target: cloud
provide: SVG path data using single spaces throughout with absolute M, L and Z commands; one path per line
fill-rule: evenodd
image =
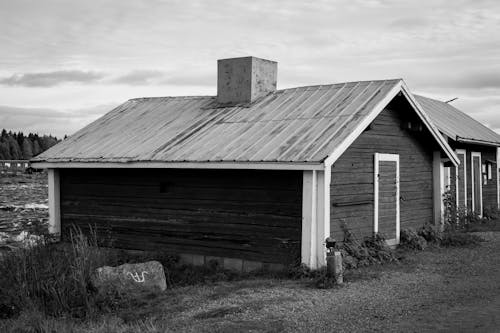
M 0 79 L 0 84 L 8 86 L 42 87 L 51 87 L 66 83 L 82 83 L 87 84 L 96 82 L 100 80 L 105 76 L 101 73 L 92 71 L 68 70 L 60 70 L 60 71 L 29 73 L 15 74 L 11 76 Z
M 110 103 L 108 104 L 98 105 L 84 108 L 63 110 L 50 108 L 35 108 L 0 105 L 0 123 L 2 127 L 8 130 L 28 132 L 34 132 L 42 134 L 51 134 L 61 138 L 65 135 L 70 135 L 91 122 L 108 112 L 118 105 L 118 103 Z
M 167 74 L 165 79 L 160 82 L 161 84 L 183 86 L 203 86 L 216 87 L 216 75 L 215 71 L 212 73 L 199 73 L 201 72 L 194 73 L 178 72 L 174 72 Z
M 156 70 L 135 70 L 111 80 L 112 84 L 113 83 L 132 85 L 148 85 L 153 84 L 157 81 L 155 80 L 161 78 L 165 75 L 162 71 Z

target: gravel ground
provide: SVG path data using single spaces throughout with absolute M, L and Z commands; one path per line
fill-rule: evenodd
M 197 332 L 222 331 L 264 331 L 349 332 L 500 332 L 500 233 L 480 233 L 487 241 L 477 248 L 434 249 L 410 255 L 403 264 L 364 268 L 351 274 L 351 281 L 339 288 L 330 290 L 316 290 L 297 282 L 259 281 L 246 281 L 207 287 L 195 287 L 176 291 L 175 303 L 179 310 L 163 317 L 164 327 L 176 330 Z
M 436 248 L 416 253 L 409 253 L 403 263 L 380 266 L 373 266 L 353 271 L 346 275 L 346 283 L 340 287 L 328 290 L 318 290 L 303 282 L 286 280 L 262 279 L 171 289 L 155 298 L 136 299 L 136 303 L 119 313 L 96 321 L 77 323 L 67 319 L 37 319 L 35 315 L 25 314 L 16 320 L 0 324 L 0 331 L 16 331 L 20 327 L 44 327 L 41 331 L 56 332 L 235 332 L 476 332 L 500 332 L 500 232 L 480 233 L 487 240 L 477 247 L 448 249 Z

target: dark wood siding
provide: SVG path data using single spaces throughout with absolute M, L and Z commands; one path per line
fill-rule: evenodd
M 359 237 L 373 235 L 374 209 L 374 153 L 380 153 L 399 154 L 400 162 L 400 225 L 402 229 L 411 227 L 415 228 L 433 220 L 433 204 L 432 167 L 433 151 L 438 149 L 437 144 L 426 129 L 419 131 L 419 122 L 410 107 L 400 100 L 396 99 L 375 119 L 367 130 L 361 134 L 332 167 L 331 196 L 331 236 L 341 240 L 343 236 L 340 226 L 343 222 Z M 401 128 L 409 121 L 413 123 L 412 130 Z
M 451 141 L 450 144 L 454 149 L 465 149 L 467 157 L 466 163 L 467 181 L 467 206 L 470 210 L 472 206 L 472 183 L 471 152 L 481 152 L 481 160 L 483 164 L 487 160 L 494 162 L 492 166 L 492 179 L 488 180 L 486 185 L 482 184 L 483 198 L 483 209 L 485 213 L 497 207 L 497 178 L 498 174 L 494 171 L 499 167 L 496 163 L 496 147 L 482 146 L 478 145 L 464 144 Z
M 302 171 L 217 170 L 137 169 L 67 169 L 61 171 L 61 210 L 63 235 L 67 235 L 72 223 L 86 230 L 89 225 L 96 226 L 101 238 L 110 235 L 116 247 L 132 249 L 153 250 L 159 249 L 176 253 L 189 253 L 214 256 L 231 257 L 268 262 L 283 262 L 298 253 L 294 249 L 300 248 L 302 205 Z

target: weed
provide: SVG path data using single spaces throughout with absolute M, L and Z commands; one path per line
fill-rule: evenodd
M 400 247 L 404 249 L 413 250 L 424 250 L 427 246 L 427 240 L 412 229 L 402 229 L 400 235 Z
M 442 234 L 441 230 L 437 227 L 429 223 L 427 223 L 417 230 L 417 235 L 423 238 L 428 243 L 434 244 L 438 244 L 441 242 Z
M 20 309 L 38 309 L 50 315 L 57 315 L 68 314 L 78 317 L 85 316 L 92 312 L 94 303 L 92 291 L 90 285 L 90 278 L 95 268 L 110 262 L 105 252 L 96 247 L 96 239 L 84 235 L 75 228 L 72 232 L 71 244 L 53 244 L 48 237 L 40 237 L 36 243 L 29 247 L 16 250 L 3 257 L 0 261 L 0 271 L 4 274 L 0 275 L 0 299 L 2 304 L 8 308 Z
M 384 238 L 378 234 L 371 237 L 366 237 L 360 242 L 351 231 L 347 227 L 344 222 L 341 226 L 344 233 L 344 240 L 340 247 L 343 257 L 344 268 L 349 269 L 356 268 L 362 266 L 367 266 L 373 264 L 379 264 L 387 262 L 397 261 L 398 260 L 393 250 L 388 247 Z

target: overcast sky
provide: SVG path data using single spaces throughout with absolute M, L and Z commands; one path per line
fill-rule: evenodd
M 133 1 L 125 0 L 108 1 L 0 0 L 0 128 L 55 134 L 59 136 L 72 133 L 127 99 L 146 96 L 211 95 L 216 93 L 216 59 L 250 55 L 278 61 L 278 88 L 368 79 L 403 78 L 413 92 L 444 100 L 459 97 L 454 105 L 500 133 L 500 1 L 465 0 L 433 1 L 372 0 L 258 1 L 218 0 L 214 1 L 166 0 Z

